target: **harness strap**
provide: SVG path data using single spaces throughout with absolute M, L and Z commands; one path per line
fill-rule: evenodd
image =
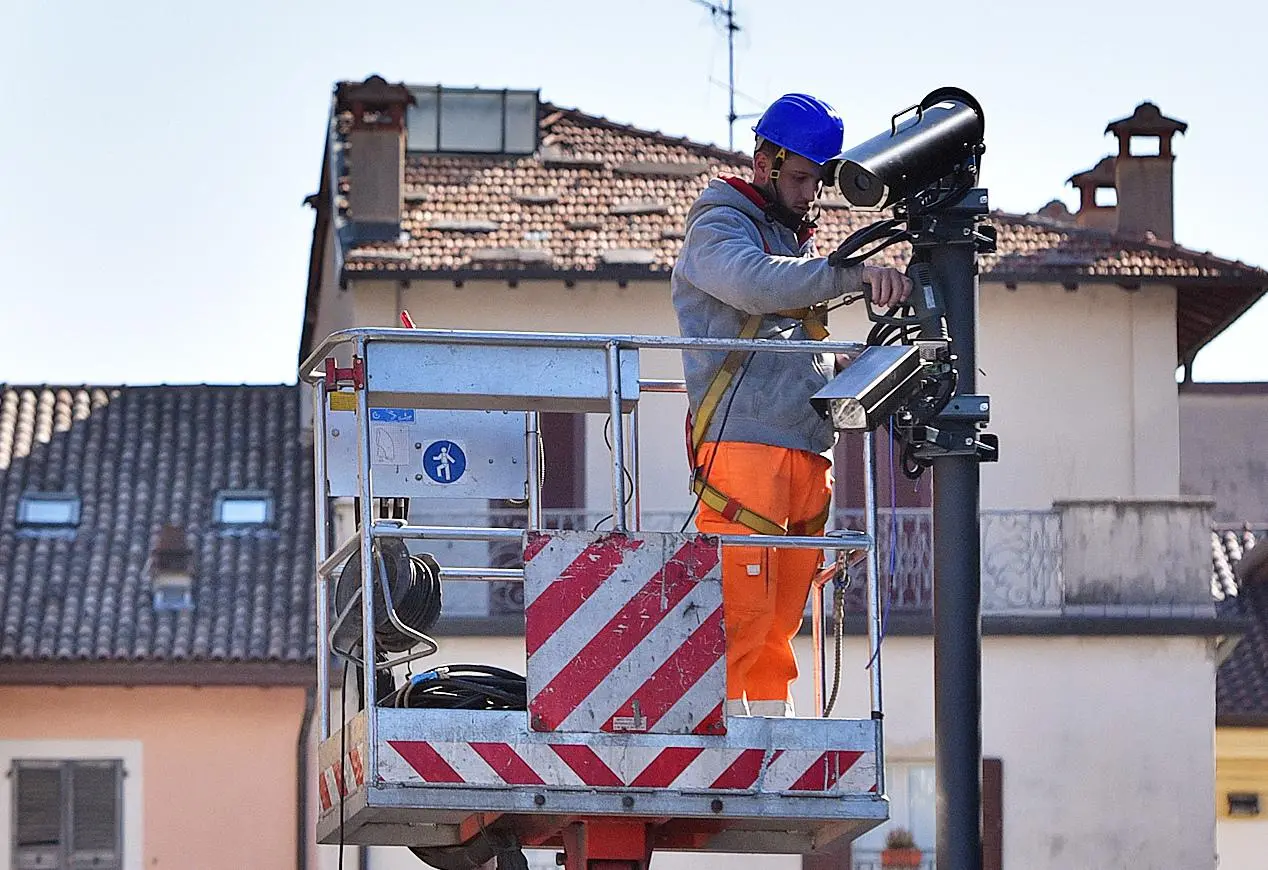
M 814 518 L 785 525 L 776 522 L 761 514 L 746 507 L 737 500 L 725 494 L 704 480 L 698 470 L 692 482 L 692 490 L 704 504 L 716 511 L 726 520 L 739 523 L 759 534 L 781 536 L 820 535 L 825 528 L 830 512 L 830 500 Z
M 795 309 L 789 309 L 775 312 L 777 315 L 800 319 L 808 337 L 812 340 L 819 341 L 825 340 L 829 335 L 826 325 L 827 303 L 821 303 L 814 306 Z
M 751 352 L 732 350 L 727 355 L 712 380 L 693 419 L 690 438 L 690 462 L 695 463 L 695 454 L 705 439 L 705 435 L 720 403 L 722 397 L 730 386 L 736 373 Z M 754 314 L 747 318 L 738 337 L 747 340 L 754 338 L 760 327 L 763 316 Z

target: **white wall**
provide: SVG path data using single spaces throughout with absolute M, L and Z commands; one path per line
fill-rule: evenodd
M 1179 494 L 1178 410 L 1174 377 L 1176 354 L 1174 288 L 1151 286 L 1131 293 L 1114 286 L 1086 284 L 1071 292 L 1058 285 L 1021 285 L 1014 291 L 996 283 L 983 285 L 978 350 L 978 390 L 993 396 L 992 428 L 1001 438 L 1001 462 L 995 467 L 983 466 L 983 507 L 1046 509 L 1053 500 L 1070 498 L 1151 497 Z
M 1040 870 L 1085 870 L 1089 868 L 1210 868 L 1214 866 L 1214 751 L 1213 747 L 1214 665 L 1205 640 L 1198 638 L 1103 637 L 985 637 L 983 643 L 982 692 L 983 755 L 1003 759 L 1004 866 Z M 892 637 L 882 645 L 887 761 L 920 761 L 934 758 L 933 653 L 929 638 Z M 867 714 L 864 642 L 852 639 L 845 649 L 845 713 L 852 717 Z M 813 688 L 799 679 L 798 710 Z M 803 640 L 798 660 L 807 663 L 808 644 Z
M 1268 522 L 1268 413 L 1268 384 L 1196 384 L 1182 389 L 1179 399 L 1180 417 L 1180 441 L 1182 452 L 1181 485 L 1185 493 L 1215 497 L 1214 517 L 1218 522 Z
M 1262 870 L 1268 861 L 1266 854 L 1266 844 L 1268 844 L 1268 820 L 1250 819 L 1223 819 L 1218 826 L 1218 870 Z

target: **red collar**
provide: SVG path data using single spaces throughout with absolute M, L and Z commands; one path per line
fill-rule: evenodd
M 756 188 L 749 182 L 741 178 L 732 176 L 722 177 L 723 181 L 728 184 L 741 193 L 752 202 L 760 208 L 765 209 L 769 203 L 763 193 Z
M 744 179 L 732 176 L 726 176 L 721 179 L 742 194 L 759 208 L 764 211 L 773 204 L 769 201 L 761 191 Z M 803 246 L 815 235 L 815 227 L 804 225 L 796 231 L 798 243 Z

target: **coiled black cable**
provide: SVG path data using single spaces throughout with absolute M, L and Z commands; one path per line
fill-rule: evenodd
M 419 709 L 512 710 L 527 710 L 527 694 L 525 677 L 503 669 L 488 665 L 452 664 L 435 668 L 413 676 L 389 698 L 385 700 L 384 706 Z
M 427 553 L 411 554 L 402 540 L 390 538 L 376 539 L 372 547 L 374 574 L 371 581 L 376 616 L 375 635 L 378 648 L 390 652 L 403 652 L 411 649 L 421 641 L 416 635 L 397 628 L 388 615 L 382 580 L 386 580 L 396 614 L 402 623 L 418 634 L 424 634 L 434 626 L 440 616 L 442 605 L 442 591 L 439 566 L 434 557 Z M 360 549 L 344 565 L 335 587 L 335 611 L 343 614 L 350 605 L 354 606 L 362 587 Z M 335 648 L 346 653 L 359 649 L 361 629 L 356 618 L 345 621 L 335 633 Z

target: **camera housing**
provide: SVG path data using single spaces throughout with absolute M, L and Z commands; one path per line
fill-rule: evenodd
M 979 102 L 966 91 L 951 86 L 932 91 L 918 104 L 893 115 L 890 129 L 846 151 L 825 169 L 826 182 L 837 187 L 848 202 L 857 209 L 878 211 L 891 207 L 916 195 L 948 176 L 970 167 L 976 179 L 976 158 L 983 152 L 984 115 Z
M 811 397 L 811 404 L 821 413 L 827 413 L 836 429 L 843 431 L 872 431 L 919 390 L 922 382 L 923 368 L 919 349 L 913 345 L 867 346 L 843 371 Z

